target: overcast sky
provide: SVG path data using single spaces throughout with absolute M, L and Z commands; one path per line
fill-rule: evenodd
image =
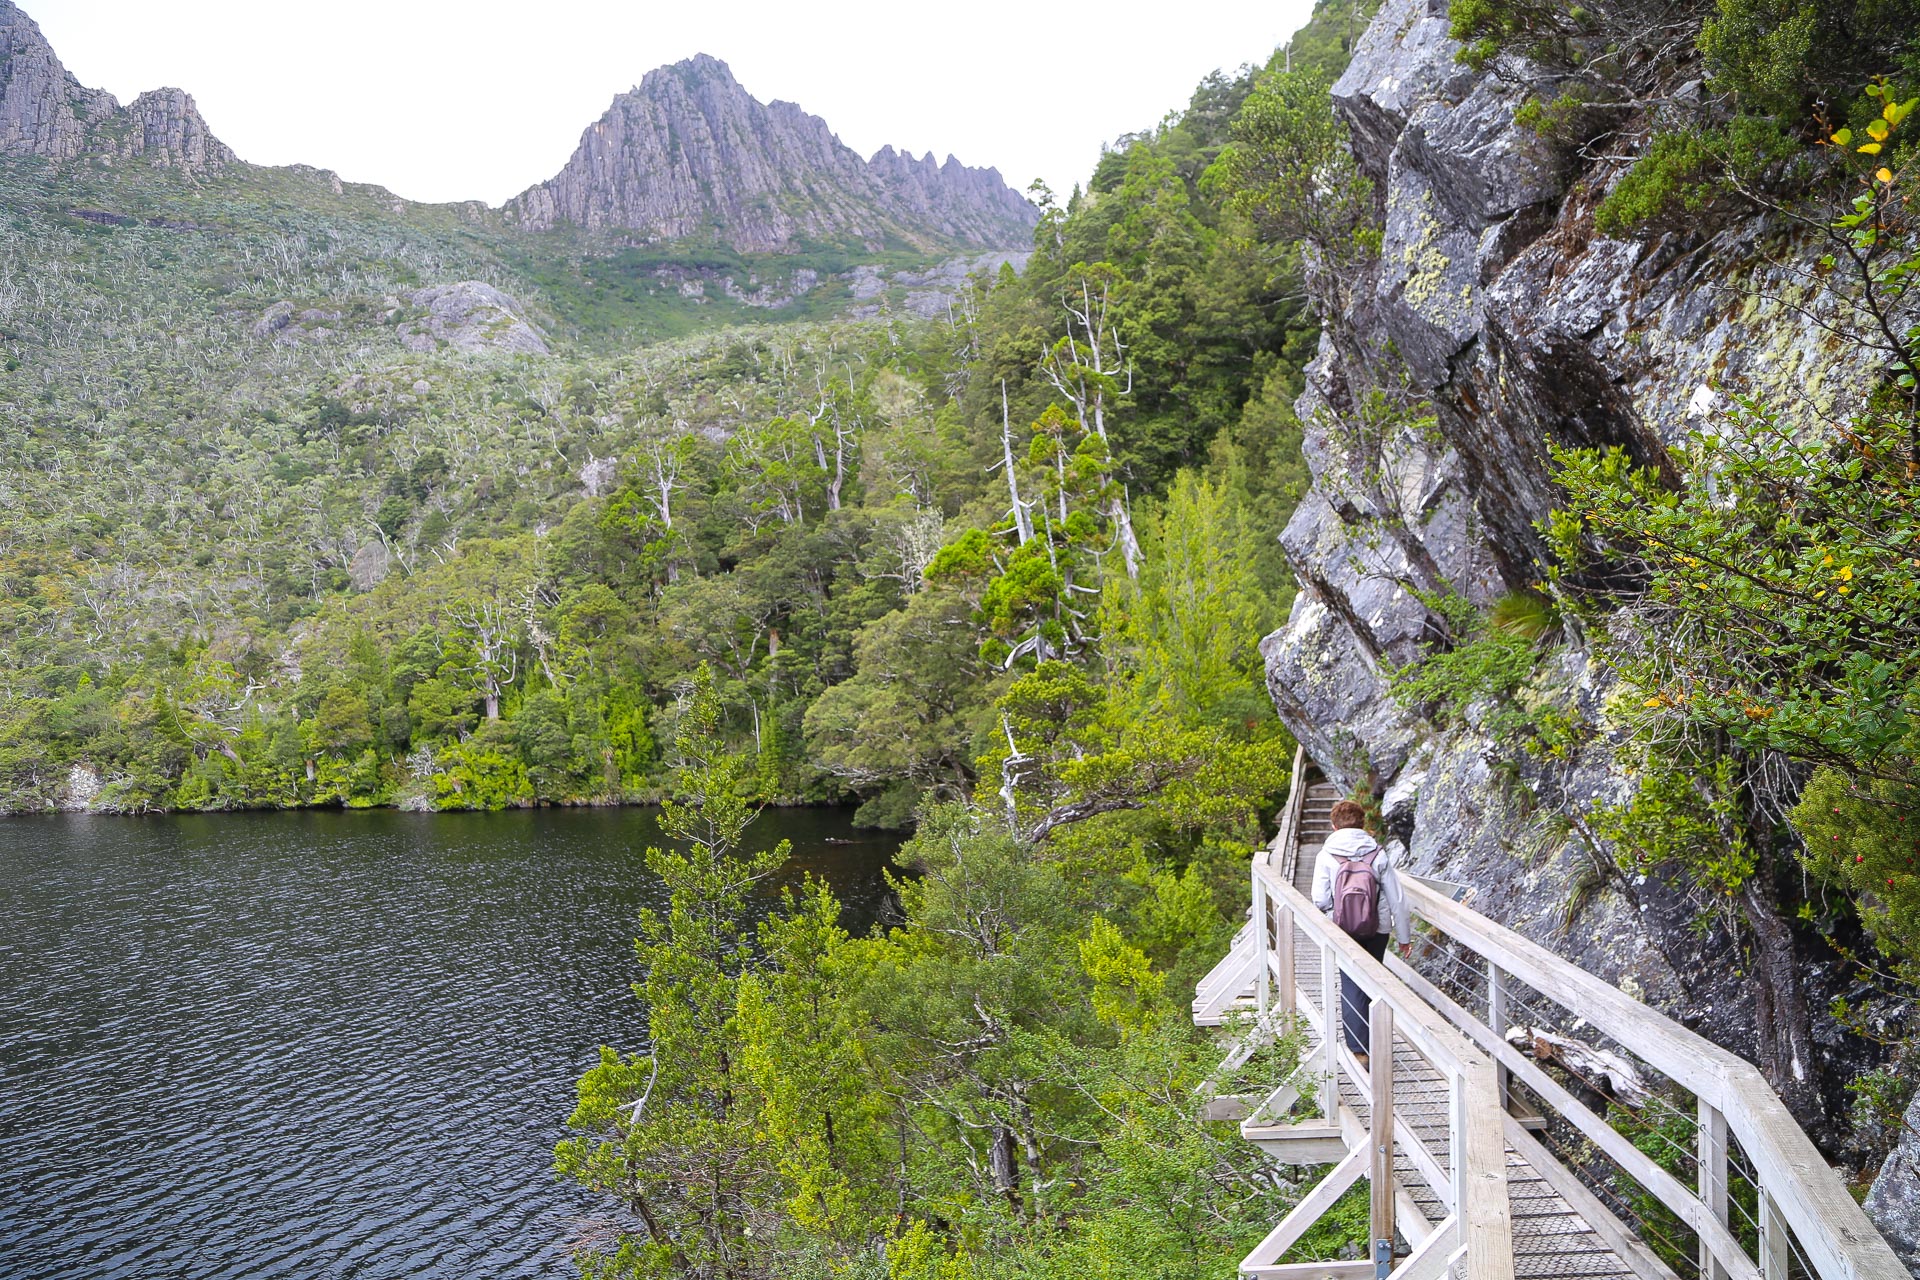
M 997 0 L 951 3 L 743 3 L 738 0 L 535 0 L 168 0 L 19 0 L 79 81 L 129 100 L 143 90 L 169 84 L 194 94 L 214 133 L 255 164 L 308 163 L 424 201 L 482 198 L 493 205 L 558 171 L 587 125 L 649 69 L 702 51 L 725 60 L 748 91 L 762 100 L 787 99 L 824 118 L 846 143 L 866 156 L 884 144 L 997 168 L 1016 189 L 1039 177 L 1063 194 L 1090 172 L 1103 140 L 1157 123 L 1208 71 L 1261 61 L 1307 18 L 1311 0 L 1185 0 L 1172 4 L 1069 5 Z

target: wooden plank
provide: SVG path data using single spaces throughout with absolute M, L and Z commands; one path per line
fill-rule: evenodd
M 1703 1099 L 1698 1104 L 1698 1167 L 1700 1196 L 1709 1213 L 1722 1224 L 1728 1223 L 1728 1142 L 1725 1118 L 1719 1110 Z M 1711 1256 L 1711 1251 L 1702 1243 L 1699 1253 L 1700 1280 L 1726 1280 L 1726 1273 Z
M 1468 1047 L 1459 1043 L 1454 1029 L 1409 992 L 1390 990 L 1387 972 L 1353 940 L 1321 913 L 1294 886 L 1278 880 L 1267 869 L 1257 868 L 1270 896 L 1294 906 L 1297 925 L 1320 945 L 1323 954 L 1331 948 L 1339 967 L 1358 984 L 1367 998 L 1389 995 L 1398 1015 L 1400 1033 L 1443 1073 L 1458 1074 L 1465 1064 L 1457 1049 Z
M 1340 1051 L 1344 1041 L 1344 1027 L 1340 1012 L 1341 988 L 1339 967 L 1330 944 L 1323 942 L 1320 959 L 1322 1063 L 1324 1074 L 1322 1086 L 1322 1115 L 1332 1116 L 1338 1104 L 1338 1085 L 1340 1070 Z
M 1231 953 L 1228 958 L 1232 963 L 1223 976 L 1219 986 L 1192 1012 L 1196 1025 L 1209 1025 L 1201 1021 L 1208 1018 L 1221 1020 L 1224 1012 L 1252 982 L 1255 972 L 1261 961 L 1261 955 L 1250 945 L 1239 951 Z
M 1196 1011 L 1212 996 L 1217 993 L 1222 983 L 1226 981 L 1230 970 L 1252 952 L 1249 937 L 1251 926 L 1251 921 L 1235 933 L 1228 951 L 1195 986 L 1195 999 L 1190 1004 Z
M 1279 925 L 1275 941 L 1279 960 L 1277 977 L 1281 1010 L 1291 1013 L 1296 1005 L 1295 953 L 1297 940 L 1293 910 L 1283 902 L 1279 907 Z
M 1395 1132 L 1393 1038 L 1393 1011 L 1386 997 L 1374 999 L 1369 1014 L 1370 1134 L 1369 1138 L 1371 1191 L 1370 1200 L 1371 1238 L 1377 1251 L 1383 1244 L 1390 1258 L 1394 1240 L 1393 1155 Z
M 1256 975 L 1255 986 L 1257 1015 L 1263 1024 L 1267 1019 L 1270 999 L 1271 978 L 1265 959 L 1272 949 L 1272 942 L 1268 935 L 1269 920 L 1266 894 L 1260 876 L 1252 875 L 1252 936 Z
M 1282 810 L 1277 833 L 1271 848 L 1278 853 L 1277 868 L 1285 880 L 1292 881 L 1297 856 L 1299 816 L 1308 788 L 1305 776 L 1306 769 L 1304 747 L 1297 746 L 1290 776 L 1288 796 Z M 1267 865 L 1275 865 L 1276 859 L 1270 856 Z
M 1462 1087 L 1470 1094 L 1494 1099 L 1495 1107 L 1468 1107 L 1459 1142 L 1451 1157 L 1464 1171 L 1457 1180 L 1462 1183 L 1464 1204 L 1456 1206 L 1455 1213 L 1462 1224 L 1466 1250 L 1465 1274 L 1475 1280 L 1515 1280 L 1515 1260 L 1507 1179 L 1506 1148 L 1491 1065 L 1483 1060 L 1472 1068 Z
M 1400 1234 L 1412 1244 L 1418 1244 L 1432 1231 L 1432 1224 L 1406 1179 L 1395 1177 L 1396 1221 Z M 1368 1136 L 1368 1129 L 1351 1107 L 1343 1103 L 1340 1109 L 1340 1124 L 1349 1149 L 1364 1150 Z
M 1408 1257 L 1390 1271 L 1391 1280 L 1441 1280 L 1452 1260 L 1452 1253 L 1457 1246 L 1458 1232 L 1458 1218 L 1450 1216 L 1441 1222 L 1426 1239 L 1415 1245 Z
M 1760 1194 L 1760 1214 L 1759 1231 L 1760 1271 L 1765 1280 L 1790 1280 L 1791 1252 L 1787 1225 L 1782 1216 L 1779 1204 L 1769 1190 L 1763 1188 Z
M 1354 1150 L 1302 1199 L 1295 1207 L 1242 1261 L 1239 1268 L 1243 1275 L 1253 1274 L 1250 1269 L 1271 1266 L 1316 1222 L 1322 1217 L 1359 1178 L 1367 1168 L 1367 1152 L 1363 1147 Z
M 1492 1055 L 1505 1061 L 1512 1073 L 1599 1148 L 1625 1172 L 1691 1226 L 1727 1270 L 1732 1280 L 1758 1280 L 1758 1273 L 1726 1226 L 1712 1219 L 1701 1200 L 1549 1076 L 1538 1065 L 1502 1040 L 1495 1040 L 1491 1032 L 1431 983 L 1395 959 L 1403 981 L 1422 993 L 1434 1008 L 1446 1014 Z
M 1911 1276 L 1757 1070 L 1741 1059 L 1518 934 L 1459 905 L 1408 877 L 1402 884 L 1416 913 L 1547 997 L 1580 1016 L 1725 1115 L 1730 1131 L 1752 1162 L 1762 1188 L 1777 1194 L 1780 1214 L 1793 1231 L 1807 1259 L 1822 1280 L 1911 1280 Z
M 1243 1265 L 1240 1274 L 1250 1280 L 1373 1280 L 1375 1270 L 1372 1263 L 1338 1262 L 1314 1262 L 1264 1266 L 1249 1268 Z
M 1509 1118 L 1504 1131 L 1508 1144 L 1587 1225 L 1640 1280 L 1679 1280 L 1675 1273 L 1623 1225 L 1573 1173 L 1567 1169 L 1516 1120 Z
M 1487 964 L 1488 974 L 1488 1013 L 1487 1024 L 1492 1031 L 1503 1040 L 1508 1027 L 1506 977 L 1504 972 L 1495 961 L 1489 960 Z M 1508 1072 L 1504 1065 L 1496 1063 L 1496 1077 L 1498 1090 L 1503 1106 L 1507 1104 L 1510 1094 Z
M 1318 912 L 1299 890 L 1267 868 L 1257 868 L 1271 897 L 1294 907 L 1296 926 L 1319 946 L 1323 1032 L 1330 1067 L 1324 1106 L 1330 1109 L 1339 1103 L 1332 1085 L 1338 1074 L 1338 972 L 1344 967 L 1369 996 L 1385 996 L 1394 1011 L 1397 1031 L 1442 1075 L 1463 1078 L 1469 1104 L 1464 1146 L 1451 1158 L 1465 1161 L 1467 1213 L 1462 1217 L 1469 1269 L 1475 1280 L 1512 1280 L 1514 1273 L 1512 1231 L 1507 1206 L 1505 1146 L 1492 1062 L 1456 1029 Z

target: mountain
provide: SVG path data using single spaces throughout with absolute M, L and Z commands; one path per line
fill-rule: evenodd
M 237 161 L 233 152 L 212 135 L 190 95 L 172 87 L 145 92 L 124 108 L 111 94 L 85 87 L 66 69 L 32 20 L 10 0 L 0 0 L 0 154 L 64 161 L 93 155 L 109 163 L 115 160 L 142 160 L 197 176 L 216 172 Z
M 870 249 L 1008 248 L 1025 246 L 1038 216 L 1032 206 L 1006 185 L 997 171 L 899 154 L 888 146 L 866 161 L 839 140 L 824 121 L 789 102 L 761 103 L 745 91 L 722 60 L 701 55 L 648 73 L 637 88 L 616 97 L 606 113 L 583 133 L 579 146 L 559 174 L 508 202 L 506 214 L 526 228 L 543 229 L 565 223 L 592 230 L 626 230 L 653 240 L 710 239 L 751 254 L 787 252 L 815 243 Z

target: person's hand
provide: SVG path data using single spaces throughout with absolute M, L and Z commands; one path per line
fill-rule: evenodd
M 1409 942 L 1404 942 L 1399 945 L 1399 953 L 1402 959 L 1410 962 L 1413 955 L 1413 944 L 1410 940 Z

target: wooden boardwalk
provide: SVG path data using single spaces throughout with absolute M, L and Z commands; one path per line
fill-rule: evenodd
M 1281 1164 L 1334 1166 L 1332 1171 L 1241 1263 L 1240 1275 L 1268 1280 L 1356 1278 L 1503 1280 L 1904 1280 L 1908 1274 L 1751 1067 L 1458 902 L 1456 888 L 1404 879 L 1422 929 L 1413 964 L 1373 961 L 1310 905 L 1313 858 L 1330 829 L 1326 812 L 1341 794 L 1299 761 L 1276 841 L 1253 859 L 1253 914 L 1229 953 L 1195 991 L 1195 1022 L 1229 1028 L 1225 1068 L 1237 1069 L 1278 1032 L 1297 1025 L 1306 1037 L 1300 1068 L 1265 1094 L 1215 1098 L 1212 1109 Z M 1687 1184 L 1650 1159 L 1505 1034 L 1513 1023 L 1545 1017 L 1550 1008 L 1579 1011 L 1573 1024 L 1689 1101 L 1698 1121 Z M 1362 1261 L 1280 1261 L 1349 1186 L 1369 1183 L 1374 1251 Z M 1340 1026 L 1341 976 L 1359 984 L 1371 1018 L 1370 1063 L 1349 1050 Z M 1632 1210 L 1650 1198 L 1671 1214 L 1650 1220 Z M 1752 1183 L 1749 1196 L 1729 1194 L 1730 1178 Z M 1559 1156 L 1584 1152 L 1577 1170 Z

